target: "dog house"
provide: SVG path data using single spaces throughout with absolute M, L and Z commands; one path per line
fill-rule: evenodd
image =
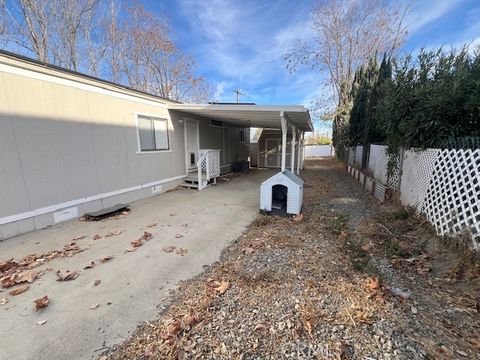
M 280 214 L 287 214 L 296 215 L 300 214 L 303 202 L 303 187 L 304 181 L 289 170 L 285 170 L 267 179 L 261 184 L 260 193 L 260 210 L 267 213 Z

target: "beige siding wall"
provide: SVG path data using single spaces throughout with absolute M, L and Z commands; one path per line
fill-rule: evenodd
M 141 185 L 180 177 L 185 174 L 185 164 L 183 128 L 175 117 L 171 118 L 165 107 L 152 101 L 138 101 L 133 97 L 128 99 L 63 85 L 52 81 L 32 78 L 0 71 L 0 239 L 53 224 L 53 216 L 51 212 L 27 216 L 40 209 L 113 192 L 118 195 L 78 205 L 80 215 L 85 211 L 107 207 L 123 200 L 130 201 L 152 194 L 151 187 L 147 189 L 137 189 Z M 169 119 L 169 134 L 171 151 L 137 155 L 136 113 L 143 113 Z M 19 221 L 8 221 L 12 216 L 17 216 Z M 174 186 L 170 184 L 165 184 L 164 189 Z M 24 221 L 19 215 L 24 214 Z
M 231 165 L 236 161 L 247 160 L 249 155 L 249 128 L 242 128 L 233 126 L 225 123 L 223 128 L 220 127 L 210 126 L 210 120 L 203 118 L 196 118 L 199 123 L 200 147 L 202 149 L 217 149 L 221 150 L 221 156 L 222 172 L 227 172 L 231 170 Z M 245 138 L 243 144 L 241 141 L 240 132 L 244 130 Z

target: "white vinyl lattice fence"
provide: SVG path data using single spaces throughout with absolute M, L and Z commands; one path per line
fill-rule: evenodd
M 433 173 L 436 159 L 440 150 L 436 149 L 427 149 L 427 150 L 419 152 L 408 150 L 404 152 L 402 164 L 402 169 L 400 183 L 400 198 L 403 204 L 413 207 L 420 211 L 429 186 L 430 180 Z
M 423 199 L 420 211 L 425 214 L 428 220 L 433 224 L 440 235 L 457 234 L 466 230 L 470 232 L 474 249 L 480 249 L 480 149 L 474 150 L 454 150 L 442 150 L 438 152 L 429 180 L 429 185 Z
M 405 205 L 413 207 L 419 212 L 424 214 L 433 225 L 439 235 L 458 234 L 466 231 L 470 234 L 473 248 L 480 250 L 480 149 L 427 149 L 421 151 L 405 150 L 400 157 L 399 165 L 387 178 L 386 184 L 391 191 L 398 191 L 401 202 Z M 382 149 L 373 147 L 370 154 L 368 169 L 373 175 L 373 181 L 385 184 L 385 178 L 382 171 L 378 172 L 379 167 L 386 169 L 388 158 L 380 156 Z M 359 156 L 358 149 L 351 148 L 349 154 L 349 173 L 360 181 L 358 166 L 356 163 Z M 371 180 L 362 182 L 367 191 L 372 192 Z

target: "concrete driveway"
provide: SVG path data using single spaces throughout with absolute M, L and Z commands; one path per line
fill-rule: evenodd
M 35 269 L 45 274 L 32 283 L 29 290 L 17 296 L 8 295 L 9 289 L 0 293 L 0 299 L 7 298 L 9 303 L 0 306 L 0 359 L 95 359 L 103 349 L 124 340 L 139 322 L 155 318 L 158 313 L 167 302 L 169 290 L 175 287 L 177 283 L 201 273 L 204 267 L 218 260 L 222 250 L 231 242 L 240 236 L 258 213 L 259 199 L 259 184 L 271 175 L 273 171 L 257 170 L 200 192 L 192 190 L 177 190 L 133 203 L 129 214 L 118 218 L 97 222 L 86 222 L 74 221 L 24 235 L 0 243 L 0 262 L 12 258 L 19 259 L 30 254 L 39 254 L 62 248 L 76 237 L 88 235 L 76 242 L 84 251 L 67 258 L 57 258 Z M 154 237 L 132 252 L 124 252 L 131 247 L 130 242 L 140 237 L 144 231 L 150 231 Z M 58 270 L 80 271 L 78 278 L 70 281 L 58 282 L 56 274 Z M 36 312 L 34 300 L 48 294 L 50 305 Z M 167 245 L 189 250 L 184 256 L 163 250 Z M 104 256 L 114 256 L 111 260 L 104 263 L 97 261 Z M 97 265 L 90 269 L 82 269 L 93 260 Z M 123 231 L 120 235 L 104 237 L 106 233 Z M 97 234 L 102 237 L 97 240 L 91 239 Z M 101 280 L 100 284 L 94 285 L 95 280 Z M 48 321 L 42 325 L 37 324 L 43 320 Z

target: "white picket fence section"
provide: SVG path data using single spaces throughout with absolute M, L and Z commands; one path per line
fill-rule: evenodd
M 328 157 L 332 156 L 333 154 L 333 149 L 332 145 L 305 145 L 304 148 L 304 158 Z
M 372 176 L 373 181 L 387 185 L 391 191 L 397 191 L 401 202 L 405 205 L 413 207 L 420 213 L 424 214 L 433 225 L 439 235 L 453 235 L 466 232 L 470 235 L 472 242 L 472 248 L 480 250 L 480 149 L 442 149 L 410 150 L 402 151 L 398 167 L 391 176 L 387 176 L 387 169 L 388 157 L 386 153 L 386 147 L 381 145 L 371 145 L 367 168 L 365 172 L 366 177 Z M 370 182 L 363 181 L 363 176 L 359 175 L 361 164 L 361 147 L 349 148 L 349 173 L 362 183 L 367 192 L 371 187 Z

